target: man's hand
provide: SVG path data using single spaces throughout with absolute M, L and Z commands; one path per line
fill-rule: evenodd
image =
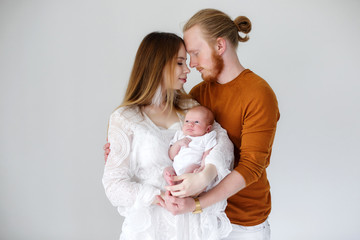
M 182 198 L 192 196 L 198 196 L 210 183 L 217 175 L 217 171 L 215 166 L 211 164 L 206 164 L 204 169 L 198 173 L 189 173 L 178 176 L 171 177 L 173 181 L 182 181 L 181 183 L 176 185 L 170 186 L 166 186 L 166 189 L 171 192 L 172 196 L 174 196 Z
M 188 173 L 178 176 L 173 176 L 171 181 L 175 182 L 180 181 L 181 183 L 176 185 L 168 186 L 164 187 L 169 191 L 170 191 L 173 196 L 182 198 L 192 196 L 197 196 L 207 187 L 208 183 L 204 177 L 202 177 L 202 171 L 198 173 Z
M 170 186 L 166 186 L 166 189 L 171 192 L 172 196 L 174 196 L 182 198 L 192 196 L 198 196 L 211 182 L 217 175 L 216 167 L 212 164 L 206 164 L 204 169 L 198 173 L 189 173 L 178 176 L 171 177 L 173 181 L 182 181 L 181 183 L 176 185 Z
M 110 143 L 106 143 L 103 147 L 104 151 L 104 155 L 105 165 L 107 160 L 107 159 L 110 152 Z
M 174 215 L 183 214 L 185 213 L 194 211 L 196 206 L 195 204 L 195 200 L 194 199 L 190 197 L 184 198 L 179 198 L 172 196 L 171 195 L 169 191 L 166 191 L 164 196 L 157 195 L 159 196 L 155 197 L 157 198 L 158 204 L 170 212 Z

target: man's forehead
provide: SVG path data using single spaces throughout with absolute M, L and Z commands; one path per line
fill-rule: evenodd
M 202 33 L 199 27 L 198 26 L 194 26 L 184 32 L 184 39 L 189 38 L 199 37 L 203 34 Z
M 187 50 L 188 51 L 194 50 L 191 48 L 198 48 L 205 42 L 206 42 L 203 36 L 203 33 L 198 25 L 196 25 L 192 27 L 184 32 L 184 39 Z

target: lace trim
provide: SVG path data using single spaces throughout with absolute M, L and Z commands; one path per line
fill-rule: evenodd
M 174 224 L 175 217 L 164 210 L 156 206 L 150 206 L 155 195 L 159 194 L 160 190 L 148 184 L 134 182 L 133 178 L 138 177 L 137 166 L 130 160 L 134 134 L 139 127 L 145 129 L 146 133 L 164 140 L 164 135 L 152 126 L 148 121 L 144 121 L 144 116 L 140 113 L 138 108 L 120 108 L 113 113 L 110 118 L 109 131 L 109 140 L 111 144 L 111 151 L 105 169 L 103 181 L 107 196 L 113 205 L 118 207 L 119 213 L 126 217 L 123 226 L 123 233 L 120 239 L 156 239 L 168 239 L 174 236 L 174 228 L 182 231 L 186 229 L 187 236 L 191 236 L 191 239 L 217 239 L 222 238 L 228 235 L 232 229 L 229 221 L 224 212 L 226 205 L 226 200 L 204 209 L 204 213 L 195 215 L 191 213 L 180 217 L 187 220 L 182 225 Z M 231 171 L 226 169 L 230 166 L 233 159 L 228 152 L 233 154 L 233 150 L 229 148 L 226 138 L 225 141 L 225 148 L 218 151 L 214 151 L 212 160 L 211 153 L 216 147 L 210 152 L 208 162 L 214 164 L 217 168 L 219 181 Z M 226 131 L 220 129 L 216 134 L 223 136 Z M 194 101 L 189 101 L 189 107 L 198 104 Z M 154 162 L 151 166 L 159 167 L 159 162 Z M 224 156 L 217 158 L 220 151 Z M 222 138 L 219 138 L 218 143 L 224 142 Z M 165 228 L 159 229 L 160 225 Z M 223 144 L 218 144 L 220 148 Z M 233 147 L 232 142 L 229 146 Z M 193 227 L 200 225 L 201 227 Z
M 134 206 L 138 208 L 142 206 L 148 206 L 152 203 L 154 196 L 160 194 L 160 191 L 154 187 L 147 184 L 142 184 L 132 180 L 135 170 L 136 163 L 130 161 L 131 144 L 133 135 L 133 129 L 137 126 L 136 122 L 141 121 L 141 115 L 131 109 L 120 108 L 113 113 L 110 118 L 108 139 L 110 143 L 110 153 L 104 170 L 103 183 L 107 197 L 113 205 L 119 207 L 119 213 L 125 213 L 127 207 Z

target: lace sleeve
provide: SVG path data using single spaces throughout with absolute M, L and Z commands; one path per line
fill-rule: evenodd
M 233 167 L 234 155 L 234 148 L 233 144 L 229 138 L 225 129 L 224 129 L 216 122 L 214 122 L 213 127 L 213 131 L 216 131 L 217 137 L 217 143 L 214 148 L 210 151 L 209 155 L 205 159 L 205 164 L 212 164 L 216 166 L 217 171 L 218 175 L 214 185 L 221 181 L 226 175 L 230 173 L 230 171 Z
M 160 194 L 160 190 L 150 185 L 137 183 L 132 179 L 136 170 L 136 159 L 131 159 L 131 150 L 133 134 L 130 121 L 121 115 L 121 114 L 118 110 L 112 114 L 110 118 L 108 136 L 108 140 L 110 144 L 110 152 L 104 171 L 103 179 L 102 180 L 106 195 L 112 204 L 117 207 L 142 207 L 151 205 L 156 195 Z

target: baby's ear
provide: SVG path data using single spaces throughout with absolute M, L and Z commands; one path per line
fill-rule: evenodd
M 207 128 L 207 133 L 209 133 L 212 129 L 212 125 L 208 125 Z

